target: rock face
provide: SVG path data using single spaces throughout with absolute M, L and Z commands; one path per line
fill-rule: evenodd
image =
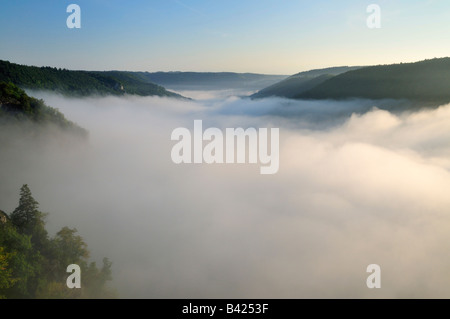
M 8 219 L 8 215 L 4 212 L 0 210 L 0 223 L 6 223 Z
M 124 89 L 123 85 L 117 82 L 114 86 L 114 89 L 120 91 L 124 91 Z

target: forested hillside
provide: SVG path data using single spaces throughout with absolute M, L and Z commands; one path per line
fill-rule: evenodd
M 33 123 L 45 125 L 50 124 L 55 125 L 61 129 L 75 133 L 84 136 L 88 132 L 74 123 L 66 119 L 64 115 L 56 109 L 48 106 L 41 100 L 28 96 L 22 89 L 11 83 L 0 82 L 0 124 L 7 122 L 10 123 L 22 123 L 26 121 Z
M 405 63 L 390 65 L 383 65 L 367 67 L 347 72 L 336 76 L 303 93 L 299 93 L 295 98 L 306 99 L 339 99 L 356 98 L 379 99 L 404 99 L 416 101 L 443 103 L 450 101 L 450 58 L 442 58 L 422 61 L 414 63 Z
M 181 96 L 147 80 L 131 72 L 111 71 L 106 72 L 94 71 L 75 71 L 46 67 L 25 66 L 0 60 L 0 82 L 11 82 L 23 88 L 55 91 L 66 95 L 75 96 L 104 95 L 117 95 L 132 94 L 144 96 L 157 96 L 176 97 L 180 98 Z
M 313 88 L 318 85 L 335 76 L 352 70 L 358 69 L 360 67 L 349 67 L 345 66 L 343 67 L 334 67 L 322 69 L 318 69 L 297 73 L 279 82 L 265 88 L 252 95 L 251 98 L 262 98 L 274 96 L 279 97 L 292 98 L 304 92 Z
M 99 268 L 95 262 L 89 262 L 89 251 L 86 243 L 77 233 L 77 229 L 64 227 L 53 237 L 49 236 L 45 227 L 47 214 L 40 211 L 38 202 L 34 199 L 28 186 L 23 184 L 20 191 L 19 203 L 16 209 L 8 215 L 0 210 L 0 298 L 109 298 L 117 296 L 115 292 L 106 285 L 112 279 L 111 268 L 112 264 L 107 258 L 103 258 L 103 265 Z M 67 267 L 72 264 L 77 264 L 81 269 L 81 288 L 69 289 L 65 283 L 70 273 L 66 273 Z

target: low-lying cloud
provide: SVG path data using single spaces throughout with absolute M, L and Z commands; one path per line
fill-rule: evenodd
M 13 142 L 3 148 L 0 157 L 0 209 L 12 211 L 17 204 L 20 185 L 28 183 L 42 210 L 48 212 L 51 233 L 66 225 L 77 228 L 88 244 L 94 258 L 108 257 L 113 261 L 114 283 L 122 297 L 169 298 L 203 298 L 404 297 L 450 297 L 450 195 L 450 106 L 410 113 L 395 114 L 379 109 L 374 101 L 311 102 L 270 99 L 255 101 L 233 97 L 221 99 L 213 98 L 198 102 L 146 97 L 69 99 L 45 93 L 35 93 L 50 105 L 59 108 L 69 118 L 89 130 L 90 136 L 86 143 L 62 144 L 56 139 L 41 145 Z M 176 165 L 171 161 L 171 131 L 178 127 L 192 128 L 194 119 L 202 119 L 205 127 L 280 127 L 280 169 L 276 175 L 259 175 L 259 165 L 242 164 Z M 382 289 L 368 289 L 366 267 L 371 263 L 380 264 L 382 272 Z

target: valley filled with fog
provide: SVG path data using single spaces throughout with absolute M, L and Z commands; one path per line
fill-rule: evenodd
M 46 92 L 28 92 L 63 112 L 70 119 L 89 131 L 89 137 L 86 141 L 63 138 L 53 131 L 46 140 L 24 137 L 21 127 L 10 127 L 1 131 L 5 143 L 0 154 L 0 178 L 9 182 L 0 184 L 0 209 L 10 212 L 17 206 L 19 187 L 28 183 L 43 212 L 49 212 L 48 227 L 51 235 L 66 224 L 76 228 L 89 245 L 94 260 L 107 256 L 113 261 L 113 283 L 122 298 L 279 298 L 330 297 L 344 298 L 375 297 L 450 297 L 450 166 L 450 105 L 408 112 L 403 101 L 307 101 L 272 98 L 257 100 L 239 97 L 250 92 L 197 90 L 178 92 L 195 100 L 128 96 L 124 97 L 70 98 Z M 258 164 L 173 164 L 170 154 L 175 142 L 170 139 L 172 131 L 180 126 L 192 129 L 195 119 L 202 119 L 204 127 L 280 127 L 280 164 L 278 174 L 260 176 Z M 374 262 L 382 268 L 382 289 L 368 289 L 366 267 Z M 396 106 L 403 112 L 388 112 Z

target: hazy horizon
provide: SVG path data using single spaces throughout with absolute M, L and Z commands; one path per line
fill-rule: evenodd
M 137 70 L 123 69 L 88 69 L 84 68 L 78 69 L 69 69 L 72 71 L 101 71 L 99 72 L 108 71 L 130 72 L 167 73 L 227 73 L 250 74 L 264 75 L 285 76 L 290 76 L 299 73 L 309 71 L 318 70 L 337 67 L 347 67 L 356 66 L 365 67 L 381 65 L 389 65 L 396 64 L 413 63 L 422 61 L 427 60 L 431 60 L 437 58 L 446 58 L 450 57 L 450 56 L 445 56 L 433 57 L 429 56 L 419 60 L 404 61 L 404 60 L 388 63 L 373 64 L 359 65 L 354 64 L 346 65 L 325 65 L 318 67 L 304 69 L 296 71 L 288 74 L 276 73 L 251 72 L 245 71 L 217 70 L 203 71 L 195 70 L 191 69 L 181 70 L 143 70 L 135 69 Z M 19 63 L 13 60 L 5 60 L 11 63 L 14 63 L 27 66 L 44 67 L 53 67 L 58 69 L 63 67 L 55 65 L 34 65 L 23 63 Z

